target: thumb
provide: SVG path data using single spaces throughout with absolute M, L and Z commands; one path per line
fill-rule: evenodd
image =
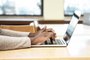
M 40 30 L 45 31 L 46 31 L 47 27 L 48 26 L 45 26 Z

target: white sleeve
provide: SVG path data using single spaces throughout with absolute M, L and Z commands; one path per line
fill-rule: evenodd
M 24 35 L 24 37 L 29 35 L 30 32 L 24 32 L 16 31 L 5 29 L 0 29 L 0 35 L 12 36 L 17 37 L 23 37 Z
M 15 49 L 22 48 L 31 47 L 31 42 L 29 37 L 14 37 L 4 36 L 0 35 L 0 50 L 2 50 Z

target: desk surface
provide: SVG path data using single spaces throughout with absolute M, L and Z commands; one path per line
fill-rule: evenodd
M 32 48 L 22 49 L 14 50 L 4 51 L 0 51 L 0 59 L 25 59 L 26 60 L 26 59 L 41 60 L 61 60 L 59 59 L 66 60 L 77 60 L 75 59 L 80 60 L 90 60 L 90 45 L 89 47 L 90 43 L 90 36 L 89 38 L 90 34 L 90 27 L 89 26 L 81 25 L 77 25 L 77 26 L 74 33 L 68 46 L 69 47 L 59 47 L 61 48 L 57 47 L 52 47 L 42 48 L 44 47 L 38 48 Z M 58 28 L 58 32 L 59 31 L 62 31 L 60 32 L 62 36 L 64 34 L 62 32 L 66 32 L 63 30 L 66 29 L 67 25 L 54 25 L 54 28 L 53 25 L 49 25 L 48 27 L 53 27 L 55 30 L 56 32 L 57 30 L 56 28 L 60 27 L 60 30 Z

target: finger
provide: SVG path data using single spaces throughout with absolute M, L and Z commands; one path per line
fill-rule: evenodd
M 46 31 L 47 27 L 48 26 L 46 26 L 41 29 L 41 30 Z
M 53 36 L 54 36 L 52 32 L 48 32 L 48 36 L 49 38 L 53 38 Z
M 47 32 L 53 32 L 53 29 L 51 28 L 46 29 Z
M 57 35 L 53 33 L 51 38 L 53 39 L 51 40 L 55 40 L 56 36 Z
M 53 44 L 53 39 L 51 37 L 50 40 L 51 44 Z
M 55 36 L 53 32 L 43 32 L 45 37 L 50 38 L 48 39 L 53 38 L 51 39 L 55 40 Z
M 50 38 L 53 38 L 51 39 L 55 41 L 55 36 Z
M 46 26 L 44 27 L 37 32 L 41 33 L 44 32 L 46 30 Z
M 51 28 L 50 28 L 45 31 L 50 32 L 54 32 L 52 33 L 56 34 L 54 30 Z
M 41 29 L 38 25 L 37 30 L 37 31 L 41 30 Z

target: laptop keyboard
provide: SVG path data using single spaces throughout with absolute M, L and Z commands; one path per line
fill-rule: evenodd
M 65 44 L 63 40 L 61 40 L 57 39 L 56 41 L 55 39 L 55 44 L 57 44 L 61 45 Z
M 43 44 L 47 45 L 51 45 L 53 44 L 58 45 L 62 45 L 66 43 L 62 40 L 58 39 L 57 39 L 54 41 L 49 40 L 45 41 L 46 42 Z

